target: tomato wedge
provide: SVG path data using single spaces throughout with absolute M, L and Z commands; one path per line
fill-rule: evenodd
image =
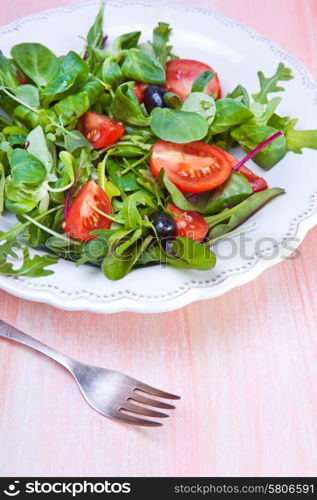
M 136 83 L 133 89 L 136 96 L 140 104 L 143 103 L 143 95 L 147 85 L 141 82 L 136 82 Z
M 74 239 L 86 242 L 96 237 L 90 234 L 90 232 L 97 229 L 108 229 L 111 227 L 112 221 L 99 213 L 90 206 L 90 204 L 96 207 L 103 212 L 110 215 L 112 212 L 111 202 L 105 192 L 98 186 L 94 180 L 91 180 L 84 185 L 76 196 L 71 205 L 70 209 L 63 226 L 64 232 Z
M 214 71 L 209 65 L 195 60 L 185 59 L 176 59 L 167 62 L 166 69 L 166 90 L 177 94 L 183 102 L 191 92 L 192 86 L 197 77 L 204 71 Z M 221 87 L 217 73 L 212 79 L 204 91 L 209 94 L 213 94 L 216 100 L 221 97 Z
M 181 210 L 170 202 L 167 206 L 167 210 L 176 215 L 173 218 L 176 224 L 177 230 L 176 235 L 189 238 L 194 240 L 200 242 L 204 239 L 207 234 L 209 228 L 207 223 L 202 215 L 197 212 L 193 211 L 185 211 Z
M 118 141 L 125 131 L 125 127 L 122 123 L 100 114 L 88 111 L 81 117 L 80 121 L 82 128 L 83 135 L 88 139 L 96 150 L 101 149 Z
M 242 165 L 238 170 L 238 172 L 244 176 L 250 183 L 253 191 L 254 193 L 257 192 L 264 190 L 268 188 L 268 184 L 266 180 L 263 178 L 258 176 L 249 169 L 244 165 Z M 238 160 L 228 153 L 226 151 L 225 154 L 230 162 L 232 166 L 232 167 L 238 163 Z
M 211 190 L 222 184 L 229 176 L 231 172 L 231 164 L 223 150 L 214 146 L 209 145 L 200 141 L 196 141 L 185 144 L 177 144 L 170 142 L 161 140 L 153 145 L 150 161 L 151 169 L 154 176 L 158 177 L 160 170 L 163 168 L 169 180 L 173 182 L 182 192 L 189 193 L 197 193 Z

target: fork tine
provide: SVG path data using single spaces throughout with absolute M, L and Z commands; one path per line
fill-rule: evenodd
M 128 400 L 121 409 L 129 411 L 145 416 L 161 418 L 165 418 L 169 417 L 169 415 L 165 413 L 160 412 L 131 403 Z
M 134 392 L 131 398 L 132 401 L 136 401 L 147 405 L 159 408 L 170 410 L 175 409 L 175 406 L 169 404 L 161 401 L 152 399 L 147 397 L 143 397 L 141 394 L 134 391 Z
M 126 414 L 121 412 L 117 412 L 113 417 L 123 422 L 134 425 L 138 425 L 148 427 L 155 427 L 162 426 L 162 423 L 149 420 L 143 419 Z
M 176 400 L 180 399 L 180 396 L 174 395 L 158 389 L 151 386 L 138 381 L 136 381 L 136 386 L 134 390 L 140 390 L 143 392 L 153 395 L 158 396 L 163 398 Z

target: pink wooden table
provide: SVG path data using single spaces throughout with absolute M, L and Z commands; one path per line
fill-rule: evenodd
M 160 429 L 133 428 L 110 421 L 98 415 L 87 406 L 68 374 L 48 360 L 24 348 L 5 341 L 0 342 L 0 474 L 16 476 L 82 476 L 153 476 L 193 475 L 202 476 L 300 476 L 317 475 L 317 229 L 311 231 L 301 248 L 300 259 L 283 263 L 267 271 L 255 281 L 216 299 L 193 305 L 172 313 L 156 315 L 121 314 L 105 316 L 82 313 L 66 313 L 50 307 L 19 300 L 0 291 L 1 318 L 84 361 L 118 369 L 183 396 L 173 417 Z M 307 66 L 317 78 L 317 0 L 179 0 L 179 2 L 216 10 L 250 25 L 278 42 Z M 0 0 L 0 24 L 5 24 L 23 15 L 70 2 L 70 0 Z

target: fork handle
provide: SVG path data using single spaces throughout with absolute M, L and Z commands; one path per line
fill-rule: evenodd
M 74 363 L 72 359 L 67 356 L 43 343 L 28 335 L 0 320 L 0 337 L 1 337 L 20 343 L 29 347 L 51 358 L 62 365 L 67 369 L 71 370 Z

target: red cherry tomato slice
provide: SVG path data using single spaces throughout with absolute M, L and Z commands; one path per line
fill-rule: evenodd
M 134 87 L 133 89 L 136 96 L 140 104 L 143 103 L 143 96 L 145 89 L 148 86 L 141 82 L 137 82 Z
M 208 65 L 198 61 L 187 59 L 176 59 L 167 62 L 166 69 L 166 90 L 177 94 L 183 102 L 191 92 L 192 86 L 197 77 L 204 71 L 215 71 Z M 204 91 L 209 94 L 213 94 L 216 100 L 221 97 L 221 87 L 217 73 L 212 79 Z
M 150 161 L 151 169 L 154 176 L 158 177 L 160 171 L 163 167 L 167 176 L 182 192 L 191 193 L 197 193 L 211 190 L 222 184 L 229 176 L 231 172 L 231 163 L 221 149 L 207 144 L 200 141 L 196 141 L 185 144 L 177 144 L 170 142 L 161 140 L 153 145 Z
M 99 213 L 90 206 L 90 204 L 96 207 L 103 212 L 110 215 L 112 212 L 111 202 L 105 192 L 98 186 L 94 180 L 91 180 L 84 185 L 76 196 L 71 205 L 70 209 L 63 226 L 64 232 L 74 239 L 86 242 L 96 237 L 89 234 L 90 232 L 97 229 L 108 229 L 111 227 L 112 221 Z
M 193 211 L 185 211 L 181 210 L 171 203 L 167 204 L 167 210 L 175 214 L 174 220 L 176 224 L 177 230 L 177 236 L 187 237 L 188 238 L 200 242 L 204 239 L 208 232 L 209 227 L 203 216 L 197 212 Z
M 83 135 L 88 139 L 96 150 L 101 149 L 118 141 L 126 130 L 123 124 L 106 116 L 96 113 L 88 111 L 81 117 L 80 121 L 82 128 Z
M 255 174 L 249 169 L 246 166 L 242 165 L 237 171 L 241 174 L 250 182 L 253 192 L 258 192 L 263 190 L 268 189 L 268 184 L 266 180 L 264 178 L 260 177 Z M 231 163 L 232 167 L 238 163 L 238 160 L 231 155 L 229 153 L 225 152 L 229 162 Z

